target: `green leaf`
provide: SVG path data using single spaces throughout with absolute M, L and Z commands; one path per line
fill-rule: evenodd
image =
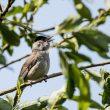
M 29 33 L 27 37 L 26 35 L 23 36 L 26 36 L 25 39 L 28 45 L 28 46 L 32 47 L 32 44 L 35 39 L 37 36 L 35 34 Z
M 8 95 L 6 95 L 6 100 L 9 104 L 13 106 L 13 102 L 14 104 L 13 100 L 14 101 L 12 96 Z
M 107 80 L 104 85 L 104 91 L 102 97 L 102 104 L 106 105 L 104 104 L 109 105 L 110 105 L 110 76 L 108 76 Z
M 81 54 L 77 52 L 65 52 L 65 53 L 68 57 L 70 59 L 74 60 L 76 64 L 83 62 L 91 62 L 91 60 L 88 56 Z
M 97 81 L 95 82 L 99 83 L 103 80 L 102 79 L 101 75 L 97 72 L 93 71 L 85 70 L 86 73 L 84 74 L 89 74 L 89 76 L 90 76 L 92 80 Z
M 22 13 L 23 9 L 21 6 L 16 6 L 18 7 L 12 7 L 10 11 L 6 14 L 6 17 L 12 16 L 17 14 Z
M 18 98 L 19 100 L 21 96 L 23 91 L 23 87 L 22 89 L 21 86 L 24 82 L 24 79 L 21 77 L 19 77 L 17 82 L 17 86 L 16 86 L 18 94 Z
M 36 7 L 34 10 L 34 15 L 38 10 L 38 9 L 48 2 L 48 0 L 33 0 L 34 4 Z
M 69 110 L 65 107 L 60 105 L 60 106 L 55 107 L 53 110 Z
M 81 0 L 74 0 L 75 6 L 78 13 L 79 13 L 82 18 L 92 19 L 91 18 L 91 12 L 90 11 Z
M 10 56 L 12 56 L 13 52 L 13 46 L 8 46 L 7 49 L 6 49 Z
M 60 60 L 60 65 L 62 69 L 62 73 L 67 77 L 68 77 L 68 68 L 67 57 L 64 52 L 60 51 L 59 50 Z
M 29 102 L 22 103 L 20 106 L 21 110 L 43 110 L 44 107 L 45 109 L 48 103 L 48 97 L 42 97 L 37 100 Z
M 72 36 L 73 37 L 69 37 L 62 40 L 63 42 L 56 44 L 58 43 L 54 44 L 55 47 L 62 48 L 72 49 L 72 51 L 77 52 L 79 48 L 78 42 L 76 38 Z
M 67 81 L 66 91 L 69 98 L 71 99 L 75 90 L 75 83 L 73 77 L 72 64 L 69 64 L 69 70 L 68 74 Z
M 49 110 L 54 110 L 54 108 L 57 108 L 61 105 L 66 101 L 67 95 L 65 93 L 65 86 L 60 89 L 52 93 L 50 97 L 49 98 L 48 102 Z M 59 109 L 58 108 L 58 110 L 59 110 Z
M 27 12 L 28 12 L 30 8 L 30 4 L 26 3 L 28 4 L 25 4 L 23 11 L 24 16 Z
M 68 32 L 72 32 L 78 29 L 79 29 L 79 25 L 82 23 L 82 19 L 80 18 L 76 18 L 72 16 L 69 17 L 65 20 L 58 26 L 56 28 L 56 33 L 61 33 Z
M 103 108 L 99 103 L 91 99 L 90 100 L 90 106 L 88 107 L 93 108 L 104 110 L 101 108 Z M 74 96 L 71 98 L 75 101 L 80 102 L 80 100 L 82 100 L 80 96 Z
M 100 109 L 103 110 L 103 107 L 97 102 L 93 100 L 91 100 L 90 108 Z
M 6 64 L 6 60 L 4 56 L 1 54 L 0 55 L 0 64 L 6 65 L 4 64 Z
M 12 106 L 5 100 L 1 98 L 0 99 L 0 110 L 12 110 Z
M 72 69 L 71 67 L 72 70 L 71 70 L 73 74 L 72 77 L 72 78 L 74 82 L 74 83 L 79 90 L 80 92 L 80 97 L 79 106 L 79 110 L 87 110 L 88 106 L 89 108 L 90 102 L 90 90 L 88 80 L 84 77 L 83 73 L 82 75 L 79 69 L 78 69 L 76 65 L 72 65 Z
M 0 24 L 0 32 L 2 33 L 3 39 L 4 41 L 5 39 L 5 43 L 6 41 L 9 45 L 13 45 L 18 46 L 20 42 L 19 37 L 13 30 L 9 30 L 9 28 L 5 25 L 1 23 Z
M 86 46 L 90 49 L 97 52 L 101 57 L 108 58 L 107 53 L 109 50 L 110 37 L 103 33 L 97 30 L 88 29 L 84 29 L 86 30 L 83 30 L 79 32 L 74 33 L 74 34 L 76 37 L 80 45 L 81 44 L 82 44 Z

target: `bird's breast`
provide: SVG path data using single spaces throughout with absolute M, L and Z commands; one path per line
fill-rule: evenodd
M 50 66 L 50 61 L 48 53 L 45 53 L 43 54 L 37 59 L 36 64 L 32 67 L 27 76 L 27 79 L 30 80 L 36 80 L 42 77 L 47 74 Z

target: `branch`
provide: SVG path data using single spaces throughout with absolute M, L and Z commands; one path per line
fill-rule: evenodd
M 21 88 L 22 88 L 36 84 L 42 82 L 44 79 L 44 81 L 48 79 L 49 79 L 63 75 L 61 72 L 57 72 L 59 73 L 54 73 L 50 75 L 46 76 L 48 77 L 43 77 L 39 79 L 34 82 L 33 82 L 30 84 L 29 82 L 22 85 L 21 84 Z M 95 64 L 91 64 L 86 66 L 82 66 L 78 68 L 81 70 L 89 68 L 101 66 L 105 65 L 110 64 L 110 61 L 106 62 L 104 62 Z M 2 91 L 0 92 L 0 96 L 4 95 L 5 94 L 10 93 L 16 90 L 16 87 L 12 87 L 14 88 L 11 88 L 7 90 Z
M 62 75 L 60 71 L 59 73 L 54 73 L 50 75 L 46 76 L 48 77 L 43 77 L 39 79 L 34 82 L 30 83 L 29 82 L 22 85 L 21 84 L 21 88 L 22 88 L 33 85 L 37 83 L 39 83 L 43 81 L 44 79 L 44 81 L 48 79 L 55 78 L 53 77 L 61 76 Z M 1 96 L 8 93 L 12 92 L 16 90 L 16 87 L 14 87 L 7 90 L 3 91 L 0 92 L 0 96 Z
M 4 17 L 6 13 L 7 13 L 9 9 L 12 5 L 14 2 L 14 0 L 8 0 L 8 2 L 7 6 L 3 12 L 1 13 L 0 18 L 1 20 L 2 18 L 3 17 Z
M 0 70 L 7 67 L 12 64 L 20 61 L 25 58 L 29 56 L 30 55 L 26 55 L 22 57 L 9 63 L 1 67 L 0 66 Z
M 33 35 L 34 34 L 40 34 L 45 36 L 46 35 L 40 32 L 42 32 L 51 31 L 49 30 L 54 30 L 55 28 L 56 27 L 47 28 L 49 29 L 38 30 L 34 30 L 31 28 L 27 26 L 25 26 L 25 24 L 18 22 L 12 21 L 4 18 L 4 20 L 5 20 L 14 25 L 16 25 L 20 27 L 24 28 L 24 29 L 29 31 L 32 32 L 34 31 Z
M 85 69 L 95 67 L 102 66 L 110 64 L 110 61 L 106 61 L 108 62 L 103 62 L 95 64 L 91 64 L 86 66 L 81 66 L 80 68 L 81 70 L 87 68 Z
M 50 31 L 55 29 L 55 27 L 51 27 L 51 28 L 41 30 L 37 30 L 37 32 L 45 32 Z

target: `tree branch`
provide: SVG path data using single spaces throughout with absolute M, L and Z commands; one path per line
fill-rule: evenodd
M 35 32 L 32 34 L 40 34 L 45 36 L 46 35 L 40 32 L 42 32 L 51 31 L 49 30 L 54 30 L 55 28 L 56 27 L 47 28 L 49 29 L 38 30 L 34 30 L 31 28 L 27 26 L 25 26 L 25 24 L 18 22 L 12 21 L 4 18 L 4 20 L 5 20 L 14 25 L 16 25 L 25 29 L 31 32 Z
M 41 30 L 37 30 L 37 32 L 45 32 L 50 31 L 55 29 L 55 27 L 51 27 L 51 28 Z
M 1 13 L 0 17 L 1 21 L 2 19 L 8 11 L 10 7 L 11 7 L 14 2 L 14 0 L 8 0 L 8 3 L 4 11 Z
M 0 70 L 7 67 L 12 64 L 20 61 L 25 58 L 29 56 L 29 55 L 30 54 L 26 55 L 20 58 L 9 63 L 1 67 L 0 66 Z
M 48 79 L 55 78 L 53 77 L 61 76 L 62 75 L 60 71 L 59 73 L 54 73 L 50 75 L 47 76 L 49 77 L 43 77 L 39 79 L 34 82 L 30 83 L 29 82 L 22 85 L 21 84 L 21 88 L 28 87 L 26 86 L 34 85 L 34 84 L 42 82 L 44 79 L 44 81 Z M 14 87 L 7 90 L 3 91 L 0 92 L 0 96 L 4 95 L 5 94 L 12 92 L 16 90 L 16 87 Z
M 42 82 L 44 79 L 44 81 L 48 79 L 49 79 L 63 75 L 61 72 L 57 72 L 59 73 L 54 73 L 50 75 L 47 76 L 49 77 L 43 77 L 39 79 L 34 82 L 33 82 L 30 84 L 29 82 L 22 85 L 21 84 L 21 88 L 28 87 L 26 86 L 34 85 L 34 84 Z M 95 64 L 91 64 L 86 66 L 82 66 L 78 68 L 81 70 L 89 68 L 101 66 L 105 65 L 110 64 L 110 61 L 106 62 L 104 62 Z M 14 87 L 9 89 L 8 89 L 0 92 L 0 96 L 4 95 L 5 94 L 10 93 L 16 90 L 16 87 Z
M 106 61 L 108 62 L 103 62 L 95 64 L 91 64 L 86 66 L 82 66 L 80 67 L 81 71 L 83 69 L 91 68 L 95 67 L 102 66 L 110 64 L 110 61 Z

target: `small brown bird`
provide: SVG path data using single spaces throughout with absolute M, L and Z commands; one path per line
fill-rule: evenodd
M 40 78 L 45 76 L 48 72 L 50 66 L 49 51 L 48 51 L 50 47 L 50 41 L 52 41 L 51 37 L 38 36 L 35 40 L 35 41 L 32 46 L 32 52 L 30 56 L 28 57 L 26 61 L 23 65 L 20 73 L 19 78 L 21 77 L 24 81 L 24 82 L 31 81 L 29 82 L 35 81 Z M 15 95 L 13 107 L 17 104 L 18 98 L 18 92 L 16 92 L 16 95 Z M 21 91 L 25 90 L 23 89 L 25 88 L 21 89 Z

